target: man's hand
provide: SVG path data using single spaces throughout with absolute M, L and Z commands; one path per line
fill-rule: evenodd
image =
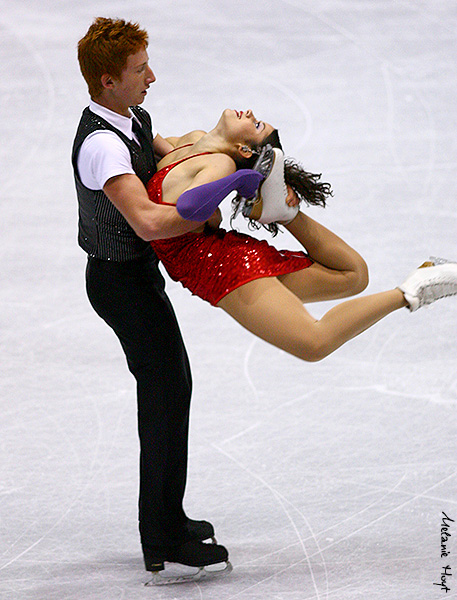
M 163 138 L 158 134 L 157 134 L 153 141 L 154 152 L 159 159 L 167 154 L 174 149 L 174 146 L 167 140 Z

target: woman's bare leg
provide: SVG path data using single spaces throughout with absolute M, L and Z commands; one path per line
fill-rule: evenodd
M 321 301 L 347 297 L 362 292 L 368 284 L 368 270 L 365 262 L 361 256 L 345 242 L 335 234 L 303 213 L 299 212 L 293 221 L 285 226 L 288 230 L 303 246 L 315 262 L 311 267 L 302 271 L 281 276 L 277 278 L 303 302 Z
M 331 309 L 319 320 L 314 319 L 305 309 L 296 295 L 275 278 L 263 278 L 248 283 L 233 291 L 222 299 L 218 305 L 247 329 L 262 339 L 295 356 L 307 361 L 317 361 L 323 359 L 349 340 L 361 333 L 392 312 L 407 305 L 402 292 L 397 289 L 346 301 Z

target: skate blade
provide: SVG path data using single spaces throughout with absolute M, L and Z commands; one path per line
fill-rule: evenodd
M 268 144 L 262 148 L 260 155 L 252 169 L 262 174 L 264 178 L 254 196 L 250 198 L 241 197 L 234 215 L 235 219 L 241 212 L 245 218 L 249 218 L 257 221 L 261 217 L 263 203 L 260 197 L 260 191 L 264 182 L 270 175 L 274 165 L 276 157 L 275 153 L 271 145 Z
M 233 570 L 231 562 L 221 563 L 204 567 L 191 567 L 174 563 L 166 563 L 166 567 L 163 571 L 154 572 L 151 580 L 145 583 L 145 586 L 158 586 L 182 583 L 196 582 L 205 579 L 211 579 L 227 575 Z
M 440 257 L 430 256 L 429 261 L 433 263 L 434 267 L 435 266 L 442 264 L 454 263 L 457 262 L 457 261 Z

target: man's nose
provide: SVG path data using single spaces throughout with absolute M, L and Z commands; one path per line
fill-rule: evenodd
M 148 66 L 147 79 L 151 81 L 149 82 L 152 83 L 156 81 L 156 78 L 151 68 L 149 67 Z

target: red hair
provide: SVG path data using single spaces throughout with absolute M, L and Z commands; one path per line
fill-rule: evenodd
M 117 79 L 120 78 L 122 72 L 126 65 L 128 56 L 134 54 L 148 46 L 148 35 L 146 31 L 141 29 L 138 23 L 127 22 L 121 19 L 114 19 L 98 17 L 94 21 L 83 38 L 78 42 L 78 59 L 81 71 L 89 89 L 89 93 L 92 98 L 97 98 L 103 90 L 101 79 L 102 75 L 108 74 Z

